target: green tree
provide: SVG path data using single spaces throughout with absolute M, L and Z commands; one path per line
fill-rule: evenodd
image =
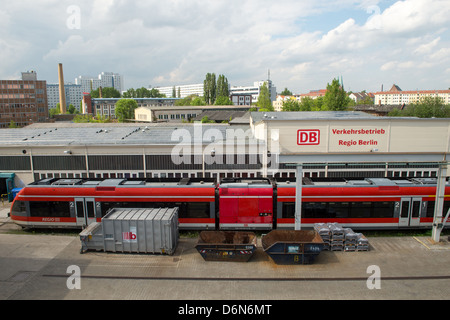
M 57 103 L 57 104 L 56 108 L 53 108 L 49 110 L 49 118 L 54 118 L 54 116 L 61 113 L 60 108 L 60 103 Z
M 124 122 L 125 120 L 132 119 L 135 117 L 134 112 L 138 105 L 136 101 L 132 99 L 121 99 L 116 103 L 115 110 L 115 114 L 119 122 Z
M 140 87 L 142 88 L 135 89 L 131 88 L 126 91 L 123 95 L 123 98 L 161 98 L 166 97 L 165 95 L 160 93 L 158 89 L 152 88 L 154 89 L 148 89 L 144 87 Z
M 120 98 L 121 96 L 120 92 L 116 89 L 111 87 L 104 87 L 106 88 L 102 88 L 102 98 Z M 98 98 L 100 97 L 99 90 L 100 92 L 100 88 L 97 89 L 92 91 L 91 92 L 91 97 L 94 98 Z
M 214 104 L 217 105 L 233 105 L 229 97 L 229 86 L 228 79 L 223 75 L 219 75 L 218 80 L 217 78 L 216 93 L 216 100 Z
M 321 103 L 321 100 L 317 101 L 314 101 L 318 99 L 313 99 L 309 97 L 304 97 L 301 102 L 300 105 L 300 110 L 303 111 L 315 111 L 320 110 L 321 106 L 317 107 L 316 104 L 317 102 L 317 104 Z
M 18 125 L 14 122 L 16 121 L 11 120 L 9 126 L 9 128 L 18 128 Z
M 74 114 L 76 110 L 76 108 L 71 104 L 70 104 L 67 110 L 68 113 L 70 114 Z
M 431 118 L 433 117 L 438 118 L 450 118 L 450 105 L 444 103 L 443 99 L 439 97 L 423 97 L 417 102 L 407 106 L 403 110 L 395 109 L 387 115 L 392 117 L 399 116 L 408 117 Z
M 282 111 L 300 111 L 300 103 L 296 100 L 289 99 L 289 100 L 284 101 L 282 107 Z
M 207 117 L 209 116 L 204 116 L 203 118 L 202 116 L 201 123 L 215 123 L 215 121 L 213 120 L 211 120 Z
M 341 85 L 338 79 L 333 79 L 332 83 L 327 85 L 327 91 L 324 97 L 322 110 L 339 111 L 346 110 L 350 102 L 350 99 L 345 91 Z
M 205 101 L 204 101 L 203 97 L 196 96 L 194 97 L 193 97 L 190 103 L 191 106 L 201 106 L 206 105 Z
M 228 79 L 223 75 L 219 75 L 217 80 L 216 91 L 216 99 L 220 97 L 229 97 L 229 86 Z
M 319 111 L 326 110 L 324 104 L 324 97 L 318 97 L 315 99 L 313 99 L 308 97 L 308 99 L 310 99 L 311 107 L 311 111 Z
M 215 105 L 223 105 L 221 106 L 228 105 L 233 105 L 233 104 L 229 97 L 224 96 L 220 96 L 216 98 Z
M 213 105 L 216 99 L 216 77 L 214 73 L 208 73 L 204 81 L 204 98 L 205 102 L 209 105 Z
M 263 82 L 265 83 L 260 87 L 260 92 L 257 103 L 257 107 L 259 108 L 259 111 L 266 111 L 264 112 L 270 111 L 274 111 L 274 110 L 271 99 L 270 98 L 270 94 L 268 89 L 267 82 Z
M 285 88 L 280 94 L 280 95 L 285 96 L 291 96 L 292 94 L 293 93 L 289 90 L 287 89 L 289 88 Z

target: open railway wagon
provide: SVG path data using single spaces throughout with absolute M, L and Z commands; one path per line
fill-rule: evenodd
M 256 250 L 257 237 L 254 232 L 224 231 L 202 231 L 199 236 L 199 239 L 196 248 L 205 261 L 227 261 L 246 262 L 250 260 Z
M 262 245 L 264 250 L 272 259 L 277 264 L 312 264 L 317 256 L 324 249 L 324 242 L 316 230 L 274 230 L 262 237 Z
M 178 242 L 179 237 L 178 224 L 178 208 L 127 209 L 125 208 L 113 208 L 107 214 L 100 223 L 95 222 L 90 225 L 80 233 L 80 238 L 82 246 L 80 253 L 90 250 L 110 252 L 159 254 L 166 254 L 171 255 L 175 252 Z

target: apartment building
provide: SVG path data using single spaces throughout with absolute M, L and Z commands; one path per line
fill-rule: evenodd
M 29 72 L 22 72 L 22 80 L 0 80 L 0 128 L 4 128 L 9 127 L 10 123 L 14 122 L 17 126 L 22 127 L 35 122 L 44 122 L 48 118 L 47 95 L 47 85 L 45 80 L 37 80 L 37 75 L 35 71 Z
M 421 99 L 425 97 L 438 97 L 442 99 L 445 104 L 450 104 L 450 90 L 422 90 L 404 91 L 398 86 L 394 84 L 389 91 L 382 91 L 374 93 L 375 97 L 375 104 L 380 105 L 406 105 L 418 102 Z
M 80 112 L 80 102 L 82 101 L 83 95 L 82 86 L 74 84 L 64 84 L 65 91 L 67 108 L 72 104 Z M 60 103 L 59 90 L 59 84 L 47 84 L 47 92 L 48 108 L 51 109 L 56 108 L 58 103 Z
M 110 87 L 114 88 L 120 92 L 122 92 L 124 87 L 123 80 L 123 76 L 117 73 L 107 72 L 103 72 L 96 77 L 86 76 L 80 76 L 75 79 L 75 85 L 81 85 L 81 92 L 89 93 L 94 90 L 98 89 L 100 87 Z
M 105 117 L 116 118 L 115 111 L 116 103 L 122 98 L 93 98 L 91 99 L 89 95 L 85 95 L 84 99 L 86 104 L 84 107 L 85 110 L 92 110 L 93 116 L 101 116 Z M 173 107 L 178 99 L 176 98 L 133 98 L 137 103 L 139 107 Z
M 168 87 L 158 87 L 154 88 L 156 89 L 162 94 L 166 94 L 164 95 L 168 98 L 184 98 L 188 96 L 193 95 L 203 96 L 204 94 L 204 85 L 202 82 L 201 84 L 181 85 L 172 86 Z M 173 96 L 173 90 L 175 87 L 175 92 L 176 96 Z

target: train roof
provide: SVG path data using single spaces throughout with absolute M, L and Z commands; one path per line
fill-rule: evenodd
M 216 184 L 216 178 L 210 178 L 135 178 L 131 179 L 121 178 L 97 179 L 71 178 L 47 178 L 31 183 L 30 186 L 85 186 L 106 187 L 127 186 L 131 187 L 138 186 L 168 187 L 175 186 L 192 186 L 203 187 L 201 186 L 214 187 Z M 303 186 L 379 186 L 386 187 L 409 186 L 432 186 L 437 184 L 437 178 L 353 178 L 348 179 L 344 178 L 311 178 L 305 177 L 302 181 Z M 256 177 L 258 178 L 223 178 L 219 184 L 223 187 L 277 186 L 282 187 L 295 187 L 296 182 L 295 179 L 273 179 Z M 445 184 L 450 185 L 450 181 L 448 179 Z
M 162 186 L 160 187 L 169 186 L 215 186 L 215 179 L 207 178 L 202 179 L 200 178 L 161 178 L 139 179 L 114 178 L 106 179 L 93 179 L 71 178 L 47 178 L 31 183 L 30 186 L 86 186 L 105 187 L 128 186 Z
M 422 177 L 416 178 L 365 178 L 314 178 L 304 177 L 302 183 L 303 185 L 312 186 L 374 186 L 391 187 L 402 186 L 416 186 L 437 185 L 437 178 L 426 178 Z M 295 185 L 296 181 L 287 179 L 283 181 L 277 181 L 277 186 L 286 186 Z M 450 182 L 447 179 L 446 183 L 448 186 Z

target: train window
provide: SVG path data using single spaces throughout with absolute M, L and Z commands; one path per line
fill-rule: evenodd
M 338 218 L 347 218 L 349 215 L 350 203 L 346 202 L 340 202 L 332 203 L 334 202 L 330 203 L 329 204 L 328 213 L 329 217 Z
M 428 201 L 427 204 L 426 217 L 431 218 L 435 217 L 434 216 L 435 205 L 435 201 Z
M 353 202 L 352 204 L 351 213 L 351 217 L 356 218 L 367 218 L 371 217 L 371 211 L 372 203 L 370 202 Z
M 30 202 L 30 216 L 33 217 L 70 217 L 70 211 L 69 202 Z
M 83 202 L 79 201 L 81 202 L 76 202 L 76 206 L 77 216 L 79 218 L 84 218 L 84 202 Z
M 420 214 L 421 204 L 421 202 L 419 201 L 413 201 L 412 210 L 412 217 L 414 218 L 418 218 Z
M 200 203 L 187 203 L 186 213 L 186 217 L 191 218 L 209 218 L 210 216 L 210 203 L 206 202 L 202 202 Z
M 101 207 L 102 217 L 104 217 L 111 208 L 170 208 L 179 207 L 179 218 L 210 218 L 210 203 L 208 202 L 193 203 L 167 202 L 102 202 Z
M 311 202 L 304 202 L 302 206 L 302 217 L 307 218 L 323 218 L 334 217 L 332 216 L 331 216 L 327 209 L 328 209 L 327 203 L 323 202 L 319 203 Z
M 95 205 L 93 201 L 87 201 L 86 203 L 88 215 L 89 218 L 95 218 Z
M 394 214 L 395 202 L 373 202 L 373 212 L 372 216 L 376 218 L 392 218 Z
M 18 216 L 22 216 L 26 215 L 26 207 L 25 202 L 16 200 L 11 210 L 11 214 L 14 215 Z
M 283 202 L 282 205 L 282 218 L 294 218 L 295 216 L 295 203 L 293 202 Z
M 431 218 L 435 217 L 434 216 L 435 205 L 435 201 L 428 201 L 427 206 L 426 217 Z M 450 201 L 445 201 L 444 204 L 442 216 L 443 215 L 444 218 L 450 208 Z

